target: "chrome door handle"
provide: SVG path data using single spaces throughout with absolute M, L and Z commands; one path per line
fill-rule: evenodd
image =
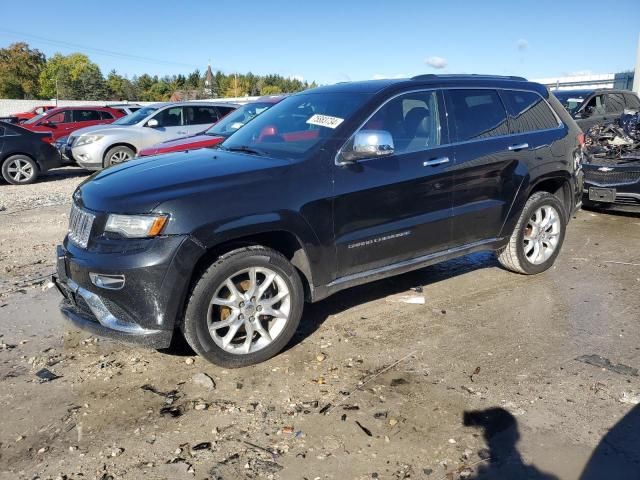
M 529 148 L 529 147 L 528 143 L 520 143 L 522 144 L 518 144 L 510 145 L 508 148 L 509 151 L 516 151 L 525 149 Z
M 449 162 L 449 158 L 447 157 L 441 157 L 437 158 L 426 161 L 423 162 L 423 166 L 434 166 L 447 163 Z

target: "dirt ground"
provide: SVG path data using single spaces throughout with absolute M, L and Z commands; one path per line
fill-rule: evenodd
M 54 245 L 63 238 L 71 190 L 85 177 L 76 170 L 66 170 L 33 187 L 0 186 L 0 246 L 0 479 L 346 479 L 572 479 L 637 478 L 640 465 L 639 313 L 640 309 L 640 218 L 582 211 L 570 223 L 564 248 L 553 270 L 528 278 L 501 270 L 491 254 L 479 254 L 343 292 L 306 308 L 301 330 L 284 353 L 258 366 L 228 371 L 206 363 L 181 346 L 160 352 L 114 343 L 77 331 L 64 322 L 57 310 L 60 295 L 43 278 L 54 268 Z

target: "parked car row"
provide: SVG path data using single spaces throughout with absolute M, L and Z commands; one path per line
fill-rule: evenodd
M 242 105 L 224 102 L 202 102 L 162 103 L 146 106 L 126 104 L 103 107 L 65 107 L 50 109 L 20 124 L 24 129 L 45 133 L 38 142 L 51 142 L 59 153 L 61 165 L 75 164 L 90 170 L 98 170 L 139 157 L 215 146 L 252 119 L 283 99 L 285 95 L 263 96 L 256 101 Z M 33 182 L 44 169 L 32 169 L 33 175 L 15 177 L 11 183 L 24 184 Z M 25 150 L 23 156 L 30 157 L 30 153 Z M 7 158 L 0 157 L 0 162 Z

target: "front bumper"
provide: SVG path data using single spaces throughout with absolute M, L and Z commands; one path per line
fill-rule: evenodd
M 61 313 L 77 327 L 105 337 L 155 348 L 165 348 L 170 345 L 177 320 L 181 314 L 191 274 L 191 269 L 203 250 L 187 236 L 168 236 L 149 240 L 146 244 L 129 252 L 102 252 L 80 249 L 66 239 L 64 245 L 57 246 L 57 273 L 54 278 L 54 283 L 64 298 L 60 306 Z M 124 276 L 124 286 L 117 290 L 97 286 L 91 279 L 91 274 Z
M 592 208 L 602 210 L 636 213 L 640 212 L 640 167 L 635 168 L 623 167 L 608 167 L 612 169 L 605 172 L 598 170 L 598 166 L 585 169 L 585 183 L 583 193 L 583 205 L 588 208 Z M 609 193 L 608 194 L 605 202 L 599 199 L 594 195 L 590 195 L 590 190 L 595 189 Z
M 65 153 L 69 158 L 73 158 L 78 165 L 89 170 L 101 170 L 103 167 L 103 158 L 106 146 L 102 140 L 88 144 L 79 146 L 72 146 L 66 149 Z

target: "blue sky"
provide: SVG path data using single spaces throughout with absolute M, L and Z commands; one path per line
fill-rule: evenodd
M 112 69 L 129 76 L 146 72 L 159 75 L 189 72 L 198 67 L 203 71 L 210 60 L 214 69 L 230 72 L 277 73 L 325 83 L 381 77 L 408 76 L 420 73 L 485 73 L 522 75 L 530 78 L 556 76 L 578 72 L 609 73 L 633 68 L 640 29 L 640 7 L 637 0 L 623 0 L 609 6 L 603 1 L 453 1 L 297 0 L 192 1 L 137 0 L 34 2 L 2 2 L 0 28 L 0 47 L 22 39 L 47 54 L 81 51 L 99 64 L 105 74 Z

